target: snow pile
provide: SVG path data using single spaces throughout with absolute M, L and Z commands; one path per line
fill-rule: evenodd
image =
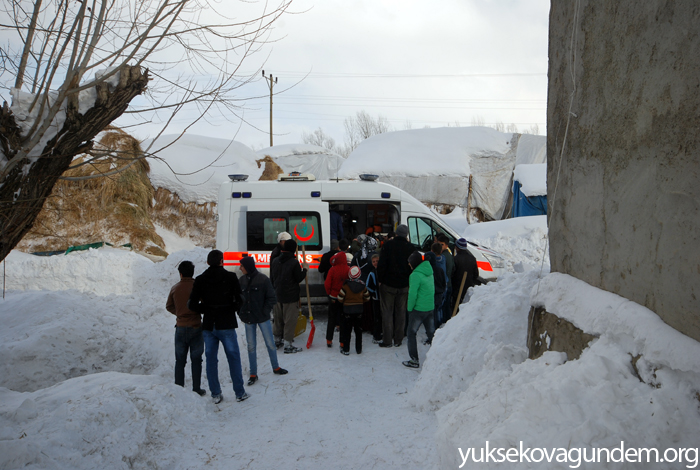
M 262 149 L 256 152 L 260 159 L 269 156 L 287 173 L 295 171 L 302 173 L 313 174 L 317 180 L 328 180 L 336 178 L 340 167 L 344 163 L 345 159 L 329 150 L 319 146 L 308 144 L 284 144 Z
M 483 369 L 485 352 L 493 345 L 505 344 L 515 346 L 507 353 L 513 362 L 522 362 L 527 356 L 526 344 L 530 291 L 537 281 L 539 275 L 535 270 L 524 275 L 506 274 L 498 282 L 472 288 L 473 292 L 469 302 L 461 307 L 459 314 L 450 320 L 445 327 L 437 331 L 420 376 L 415 387 L 410 393 L 409 400 L 421 410 L 435 410 L 449 404 L 468 388 L 475 375 Z
M 188 252 L 178 252 L 157 265 L 141 255 L 115 249 L 92 250 L 48 257 L 40 257 L 13 251 L 6 261 L 7 290 L 45 289 L 23 295 L 9 295 L 2 303 L 2 312 L 22 312 L 21 315 L 5 315 L 4 320 L 5 328 L 0 331 L 0 350 L 4 359 L 0 365 L 0 386 L 22 391 L 44 388 L 66 379 L 102 371 L 116 371 L 130 373 L 171 375 L 172 338 L 152 334 L 156 331 L 171 331 L 175 318 L 163 310 L 170 287 L 178 281 L 177 265 L 184 259 L 194 261 L 197 272 L 205 270 L 207 250 L 198 248 Z
M 696 448 L 700 422 L 698 418 L 698 392 L 700 388 L 700 367 L 695 359 L 700 356 L 700 344 L 666 325 L 654 314 L 643 307 L 565 275 L 553 273 L 538 282 L 536 271 L 511 275 L 492 285 L 477 287 L 470 301 L 462 305 L 458 316 L 436 335 L 420 378 L 409 399 L 421 409 L 437 409 L 438 429 L 435 438 L 438 449 L 438 468 L 457 468 L 464 463 L 459 451 L 475 450 L 477 461 L 488 440 L 490 448 L 540 448 L 550 452 L 554 449 L 584 449 L 619 448 L 623 440 L 625 448 L 657 448 L 662 455 L 666 448 Z M 600 335 L 577 360 L 568 361 L 564 353 L 548 352 L 536 360 L 528 360 L 525 345 L 527 316 L 531 302 Z M 545 462 L 519 462 L 517 468 L 577 468 L 576 462 L 550 464 Z M 639 469 L 639 463 L 628 462 L 614 465 L 599 463 L 601 468 Z M 502 468 L 492 460 L 479 464 L 485 468 Z M 690 452 L 688 468 L 695 468 L 698 458 Z M 653 468 L 687 468 L 677 464 L 654 465 Z
M 516 165 L 514 172 L 514 181 L 519 182 L 521 185 L 520 191 L 527 197 L 538 196 L 546 196 L 547 194 L 546 178 L 547 174 L 546 162 L 539 164 L 526 164 Z
M 439 216 L 450 226 L 463 237 L 470 241 L 498 252 L 505 257 L 507 269 L 512 272 L 522 272 L 534 269 L 540 270 L 544 266 L 547 271 L 550 264 L 547 246 L 547 216 L 533 216 L 502 220 L 468 224 L 460 208 L 456 208 L 451 214 Z
M 133 375 L 107 372 L 69 380 L 43 390 L 23 394 L 0 388 L 0 467 L 4 469 L 25 467 L 58 469 L 97 468 L 123 469 L 138 468 L 176 468 L 181 459 L 182 447 L 177 446 L 170 452 L 152 453 L 151 447 L 154 443 L 191 442 L 206 411 L 204 402 L 191 392 L 183 394 L 183 389 L 160 377 Z
M 143 142 L 142 147 L 147 153 L 156 153 L 157 159 L 150 158 L 149 163 L 151 168 L 150 179 L 155 189 L 162 187 L 178 195 L 184 203 L 194 202 L 200 204 L 207 202 L 218 202 L 218 192 L 222 183 L 228 180 L 228 174 L 248 174 L 250 180 L 258 180 L 264 170 L 258 167 L 256 161 L 259 157 L 253 150 L 241 143 L 225 139 L 219 139 L 195 135 L 185 134 L 184 136 L 172 135 L 162 136 L 154 142 L 149 139 Z

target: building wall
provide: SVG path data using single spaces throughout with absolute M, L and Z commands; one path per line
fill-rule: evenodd
M 628 298 L 656 312 L 667 324 L 700 341 L 700 21 L 700 1 L 558 1 L 551 3 L 550 24 L 547 146 L 551 270 L 572 275 L 592 285 Z

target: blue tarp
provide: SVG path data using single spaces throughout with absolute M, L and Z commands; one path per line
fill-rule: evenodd
M 513 190 L 513 210 L 512 208 L 513 217 L 540 215 L 547 215 L 547 195 L 526 197 L 521 191 L 521 183 L 517 181 L 514 181 Z

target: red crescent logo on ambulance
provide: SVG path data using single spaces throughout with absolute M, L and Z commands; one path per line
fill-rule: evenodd
M 297 226 L 295 226 L 294 229 L 294 233 L 298 240 L 305 242 L 311 240 L 314 235 L 314 228 L 315 227 L 311 226 L 311 234 L 307 237 L 302 237 L 298 235 L 297 230 Z

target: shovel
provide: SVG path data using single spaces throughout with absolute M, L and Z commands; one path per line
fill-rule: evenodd
M 309 283 L 308 276 L 309 274 L 307 270 L 307 274 L 305 278 L 306 290 L 307 303 L 309 314 L 309 319 L 311 327 L 308 338 L 307 343 L 307 350 L 311 347 L 313 340 L 315 332 L 315 327 L 313 319 L 312 310 L 310 300 Z M 305 252 L 305 247 L 306 246 L 302 245 L 302 253 L 304 260 L 306 259 Z

